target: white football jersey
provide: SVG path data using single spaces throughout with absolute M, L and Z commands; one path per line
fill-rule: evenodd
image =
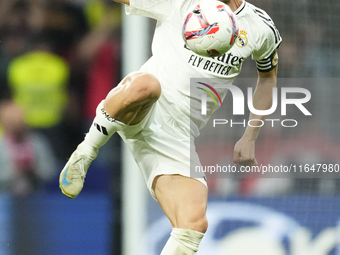
M 234 46 L 224 55 L 212 58 L 199 56 L 186 47 L 182 35 L 182 31 L 185 17 L 189 10 L 199 0 L 130 0 L 130 6 L 126 6 L 126 13 L 145 16 L 156 19 L 157 23 L 152 44 L 152 56 L 140 69 L 155 75 L 160 81 L 162 88 L 162 94 L 160 101 L 174 118 L 186 126 L 191 122 L 192 135 L 197 137 L 199 129 L 205 126 L 210 116 L 219 107 L 212 104 L 208 109 L 206 116 L 201 116 L 199 106 L 196 112 L 190 111 L 190 101 L 200 102 L 201 98 L 194 98 L 190 93 L 190 78 L 222 78 L 224 84 L 232 84 L 234 79 L 240 73 L 243 61 L 250 56 L 256 61 L 259 71 L 269 71 L 277 64 L 277 57 L 275 53 L 281 42 L 281 37 L 272 20 L 264 11 L 245 1 L 235 12 L 239 30 L 239 36 Z M 222 100 L 226 95 L 227 89 L 216 89 Z

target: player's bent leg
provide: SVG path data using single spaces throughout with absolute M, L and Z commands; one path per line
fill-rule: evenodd
M 106 98 L 98 106 L 96 112 L 96 116 L 84 140 L 73 153 L 65 166 L 61 172 L 59 179 L 60 186 L 62 193 L 71 198 L 75 198 L 81 191 L 83 187 L 85 177 L 89 167 L 92 162 L 97 156 L 99 148 L 103 146 L 115 132 L 122 130 L 128 125 L 136 124 L 143 120 L 159 97 L 161 93 L 160 85 L 157 79 L 151 74 L 139 72 L 135 72 L 127 76 L 117 87 L 110 91 Z
M 157 200 L 173 226 L 173 230 L 170 237 L 161 254 L 162 255 L 182 255 L 186 254 L 191 255 L 197 252 L 199 244 L 207 229 L 208 225 L 206 214 L 208 195 L 207 187 L 199 181 L 194 179 L 178 175 L 162 175 L 155 178 L 153 185 L 153 189 Z
M 161 94 L 161 87 L 157 78 L 151 74 L 140 72 L 136 72 L 131 74 L 122 80 L 122 81 L 116 88 L 110 91 L 105 100 L 104 106 L 108 114 L 117 120 L 129 125 L 133 125 L 138 123 L 143 120 L 148 113 L 154 103 L 157 101 Z
M 96 117 L 88 133 L 85 138 L 85 146 L 89 151 L 93 149 L 97 150 L 105 144 L 114 133 L 123 129 L 128 125 L 134 125 L 143 120 L 150 110 L 153 104 L 157 101 L 160 96 L 161 92 L 160 84 L 156 77 L 150 74 L 142 72 L 133 72 L 126 77 L 119 83 L 117 87 L 111 90 L 104 101 L 98 107 Z

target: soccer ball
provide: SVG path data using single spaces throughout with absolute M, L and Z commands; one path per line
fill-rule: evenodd
M 187 14 L 184 22 L 182 34 L 187 47 L 194 52 L 200 55 L 211 57 L 222 55 L 231 49 L 237 39 L 239 30 L 235 16 L 229 6 L 219 1 L 213 0 L 204 0 L 191 7 L 189 13 Z

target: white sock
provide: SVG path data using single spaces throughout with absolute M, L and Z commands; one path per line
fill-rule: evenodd
M 94 150 L 96 151 L 106 143 L 114 133 L 123 129 L 127 126 L 123 123 L 114 119 L 108 114 L 104 108 L 103 104 L 103 100 L 98 106 L 96 110 L 96 116 L 93 121 L 88 133 L 87 133 L 83 142 L 79 145 L 82 151 L 86 153 L 90 153 Z
M 173 228 L 171 235 L 161 253 L 161 255 L 194 255 L 198 250 L 198 249 L 200 242 L 204 235 L 203 233 L 192 230 L 186 229 Z

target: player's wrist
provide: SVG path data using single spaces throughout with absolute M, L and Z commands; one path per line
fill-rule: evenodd
M 242 137 L 241 140 L 248 142 L 255 142 L 258 136 L 258 131 L 257 133 L 254 129 L 253 131 L 248 131 L 248 132 L 246 131 Z

